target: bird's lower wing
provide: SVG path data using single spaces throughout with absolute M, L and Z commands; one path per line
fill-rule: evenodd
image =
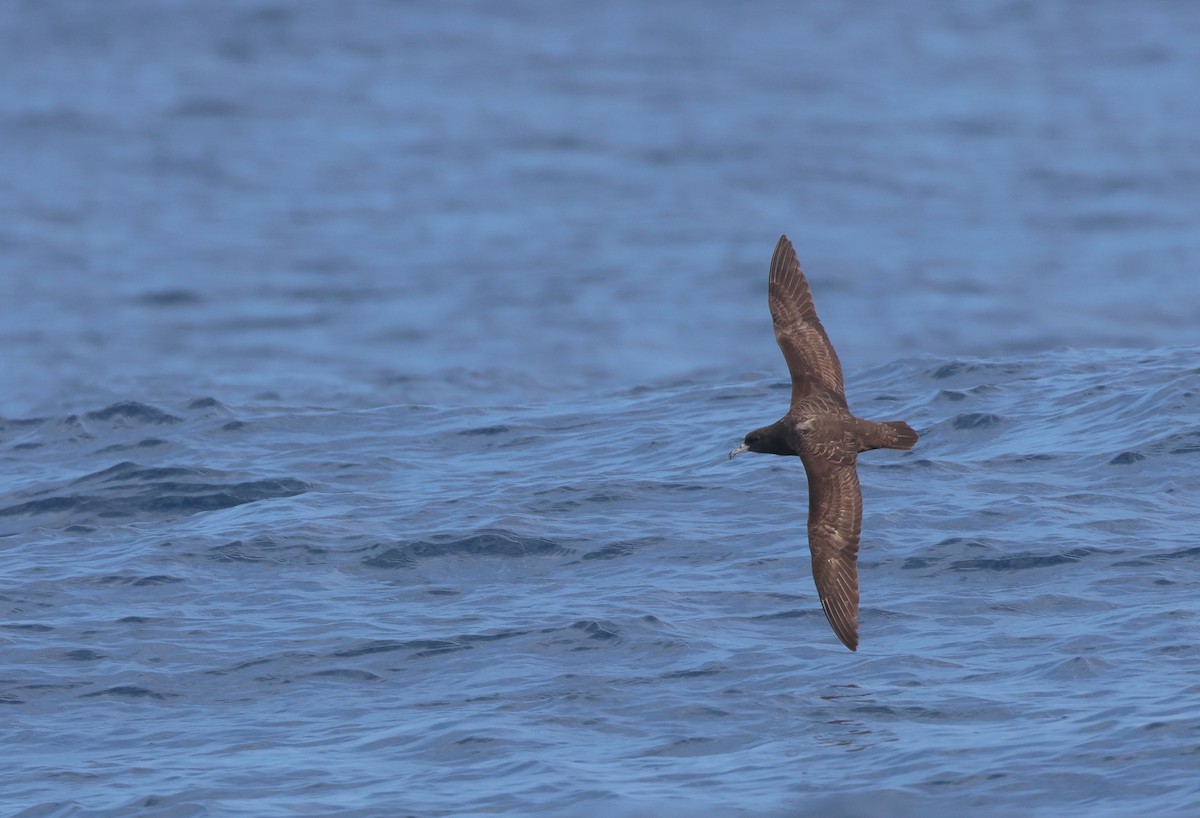
M 823 609 L 832 628 L 841 641 L 852 650 L 857 649 L 859 595 L 857 565 L 862 516 L 862 501 L 855 457 L 850 457 L 848 463 L 805 457 L 805 466 L 808 477 L 810 499 L 808 529 L 813 575 Z

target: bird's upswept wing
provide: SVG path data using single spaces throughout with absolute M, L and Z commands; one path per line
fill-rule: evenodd
M 857 564 L 862 518 L 862 496 L 856 468 L 856 457 L 852 455 L 842 462 L 811 456 L 802 457 L 809 483 L 809 509 L 808 530 L 813 576 L 822 607 L 832 628 L 841 641 L 852 650 L 857 649 L 859 594 Z
M 830 391 L 845 405 L 843 377 L 840 362 L 817 316 L 809 286 L 802 272 L 792 244 L 784 234 L 777 244 L 771 264 L 769 282 L 769 302 L 776 338 L 785 358 L 792 380 L 792 404 L 820 389 Z

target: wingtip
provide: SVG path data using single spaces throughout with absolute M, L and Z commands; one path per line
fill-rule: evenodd
M 831 629 L 842 643 L 853 652 L 857 651 L 858 641 L 857 592 L 853 604 L 853 612 L 848 616 L 840 615 L 831 607 L 829 598 L 824 596 L 820 597 L 821 605 Z
M 773 253 L 770 270 L 770 279 L 774 281 L 782 279 L 792 269 L 799 270 L 799 263 L 793 246 L 786 234 L 782 234 Z

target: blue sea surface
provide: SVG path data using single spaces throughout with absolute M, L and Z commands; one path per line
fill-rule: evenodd
M 13 0 L 0 14 L 0 724 L 0 814 L 24 818 L 230 816 L 829 816 L 1200 815 L 1200 5 L 1165 2 L 722 3 L 343 2 Z M 766 305 L 767 262 L 783 232 L 794 240 L 824 324 L 843 359 L 850 407 L 863 418 L 908 420 L 922 435 L 914 451 L 863 454 L 860 650 L 849 653 L 829 629 L 812 585 L 806 537 L 807 485 L 797 460 L 727 452 L 787 409 L 789 387 Z

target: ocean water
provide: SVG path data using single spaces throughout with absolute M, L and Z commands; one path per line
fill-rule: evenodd
M 40 2 L 0 6 L 0 350 L 0 814 L 16 816 L 662 816 L 1193 815 L 1200 811 L 1200 271 L 1200 8 L 1184 4 L 950 2 L 862 9 L 857 3 L 605 3 L 571 9 L 528 2 Z M 923 436 L 914 451 L 864 454 L 861 648 L 849 653 L 828 628 L 810 581 L 803 468 L 792 459 L 726 453 L 786 409 L 788 386 L 765 303 L 767 262 L 780 232 L 794 239 L 859 416 L 908 420 Z

